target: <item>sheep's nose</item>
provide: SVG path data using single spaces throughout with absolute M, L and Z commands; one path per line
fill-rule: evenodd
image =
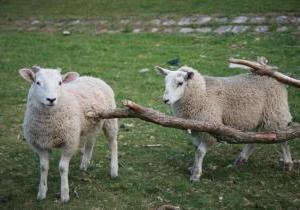
M 55 98 L 47 98 L 46 100 L 50 102 L 51 103 L 52 103 L 57 99 Z
M 169 101 L 169 99 L 163 99 L 163 100 L 166 105 Z

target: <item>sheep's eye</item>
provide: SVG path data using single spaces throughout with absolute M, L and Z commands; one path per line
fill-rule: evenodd
M 60 80 L 59 85 L 62 85 L 62 82 Z
M 177 85 L 178 87 L 183 85 L 183 82 L 179 82 Z
M 38 85 L 40 85 L 40 82 L 38 81 L 35 83 Z

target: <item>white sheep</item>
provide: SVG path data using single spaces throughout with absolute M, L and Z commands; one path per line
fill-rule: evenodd
M 264 76 L 259 76 L 252 74 L 245 74 L 229 77 L 213 77 L 203 76 L 195 70 L 189 67 L 184 66 L 176 71 L 171 71 L 157 66 L 157 71 L 161 74 L 165 76 L 165 92 L 163 98 L 164 102 L 170 105 L 174 115 L 183 118 L 200 120 L 219 123 L 246 131 L 269 130 L 275 130 L 284 129 L 291 122 L 292 118 L 289 109 L 287 91 L 284 85 L 271 78 Z M 198 181 L 202 173 L 202 162 L 209 146 L 213 144 L 216 139 L 207 133 L 196 132 L 192 131 L 193 141 L 196 147 L 195 160 L 192 169 L 191 181 Z M 238 157 L 235 162 L 236 165 L 241 165 L 246 162 L 253 151 L 255 144 L 247 144 Z M 287 142 L 281 144 L 283 155 L 284 165 L 291 169 L 293 165 L 290 149 Z
M 97 134 L 103 128 L 104 133 L 108 140 L 111 152 L 111 177 L 118 177 L 118 152 L 117 143 L 118 123 L 116 119 L 102 120 L 94 120 L 85 116 L 86 112 L 90 111 L 99 112 L 116 107 L 113 90 L 103 81 L 99 79 L 91 77 L 79 77 L 79 73 L 71 72 L 61 75 L 60 70 L 54 69 L 48 69 L 37 67 L 30 69 L 25 68 L 19 70 L 20 75 L 26 80 L 32 83 L 28 96 L 27 105 L 23 127 L 24 136 L 31 147 L 39 156 L 40 160 L 40 181 L 37 199 L 41 200 L 46 198 L 47 186 L 47 179 L 49 164 L 49 154 L 52 148 L 62 148 L 62 153 L 59 165 L 59 170 L 61 177 L 61 201 L 66 203 L 69 199 L 69 192 L 68 177 L 69 163 L 72 157 L 78 148 L 81 140 L 84 144 L 82 159 L 80 169 L 86 171 L 92 156 L 92 152 Z

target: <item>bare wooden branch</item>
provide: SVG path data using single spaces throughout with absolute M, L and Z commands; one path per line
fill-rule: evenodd
M 214 136 L 220 141 L 224 141 L 231 144 L 258 143 L 266 144 L 279 143 L 294 139 L 300 136 L 300 124 L 290 126 L 285 130 L 266 132 L 251 132 L 238 130 L 231 127 L 220 124 L 189 119 L 185 119 L 167 115 L 152 109 L 144 107 L 126 99 L 122 104 L 128 108 L 126 109 L 115 109 L 107 111 L 103 113 L 97 113 L 89 112 L 86 116 L 98 119 L 123 118 L 139 118 L 145 121 L 151 122 L 166 127 L 170 127 L 185 130 L 189 129 L 201 132 L 207 132 Z M 300 88 L 300 80 L 289 77 L 275 70 L 275 68 L 267 64 L 268 62 L 266 58 L 260 57 L 257 62 L 240 59 L 230 59 L 229 62 L 249 67 L 248 69 L 252 72 L 261 76 L 265 75 L 273 78 L 282 83 Z
M 236 59 L 232 58 L 233 59 L 229 59 L 230 64 L 231 63 L 238 64 L 250 67 L 249 70 L 254 73 L 262 76 L 265 75 L 273 78 L 282 83 L 299 88 L 300 88 L 300 80 L 295 79 L 285 75 L 277 71 L 271 66 L 267 65 L 267 62 L 257 62 L 240 59 Z
M 92 111 L 86 114 L 88 117 L 104 119 L 117 118 L 139 118 L 145 121 L 151 122 L 166 127 L 170 127 L 185 130 L 189 129 L 197 131 L 209 133 L 214 136 L 220 141 L 224 141 L 231 144 L 248 143 L 259 143 L 268 144 L 284 142 L 295 138 L 300 137 L 300 125 L 289 126 L 286 130 L 277 131 L 269 132 L 246 132 L 229 127 L 222 124 L 219 124 L 189 119 L 185 119 L 167 115 L 165 114 L 149 108 L 146 108 L 140 105 L 128 100 L 124 100 L 123 103 L 128 109 L 115 109 L 107 111 L 103 113 L 93 113 Z

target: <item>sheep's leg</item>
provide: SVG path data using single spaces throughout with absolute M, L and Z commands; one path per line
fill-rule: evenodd
M 281 142 L 281 147 L 283 156 L 284 168 L 289 171 L 291 171 L 293 167 L 293 162 L 291 154 L 289 144 L 288 146 L 288 142 L 283 142 L 282 144 Z
M 40 180 L 38 192 L 37 197 L 38 200 L 42 200 L 46 198 L 47 188 L 47 179 L 49 167 L 49 152 L 44 150 L 38 150 L 37 152 L 39 156 L 40 160 Z
M 62 154 L 59 164 L 59 170 L 61 178 L 61 195 L 60 195 L 62 203 L 63 202 L 68 202 L 70 197 L 69 196 L 69 188 L 68 179 L 69 163 L 73 154 L 71 153 L 65 149 Z
M 104 133 L 108 141 L 110 149 L 111 157 L 110 170 L 110 174 L 112 178 L 114 178 L 118 176 L 118 144 L 117 140 L 118 130 L 118 123 L 117 119 L 109 119 L 111 120 L 106 120 L 103 127 Z
M 195 153 L 195 159 L 194 164 L 192 170 L 192 174 L 190 178 L 191 181 L 199 181 L 200 178 L 202 174 L 202 165 L 204 157 L 207 151 L 208 146 L 207 146 L 206 142 L 202 141 L 198 146 Z
M 250 156 L 253 152 L 255 148 L 255 144 L 249 144 L 245 145 L 242 151 L 237 158 L 234 163 L 234 165 L 238 166 L 239 167 L 245 164 L 249 158 Z
M 94 146 L 96 139 L 96 135 L 93 135 L 88 138 L 86 138 L 83 151 L 82 160 L 80 165 L 80 169 L 86 171 L 88 167 L 89 166 L 93 151 Z

